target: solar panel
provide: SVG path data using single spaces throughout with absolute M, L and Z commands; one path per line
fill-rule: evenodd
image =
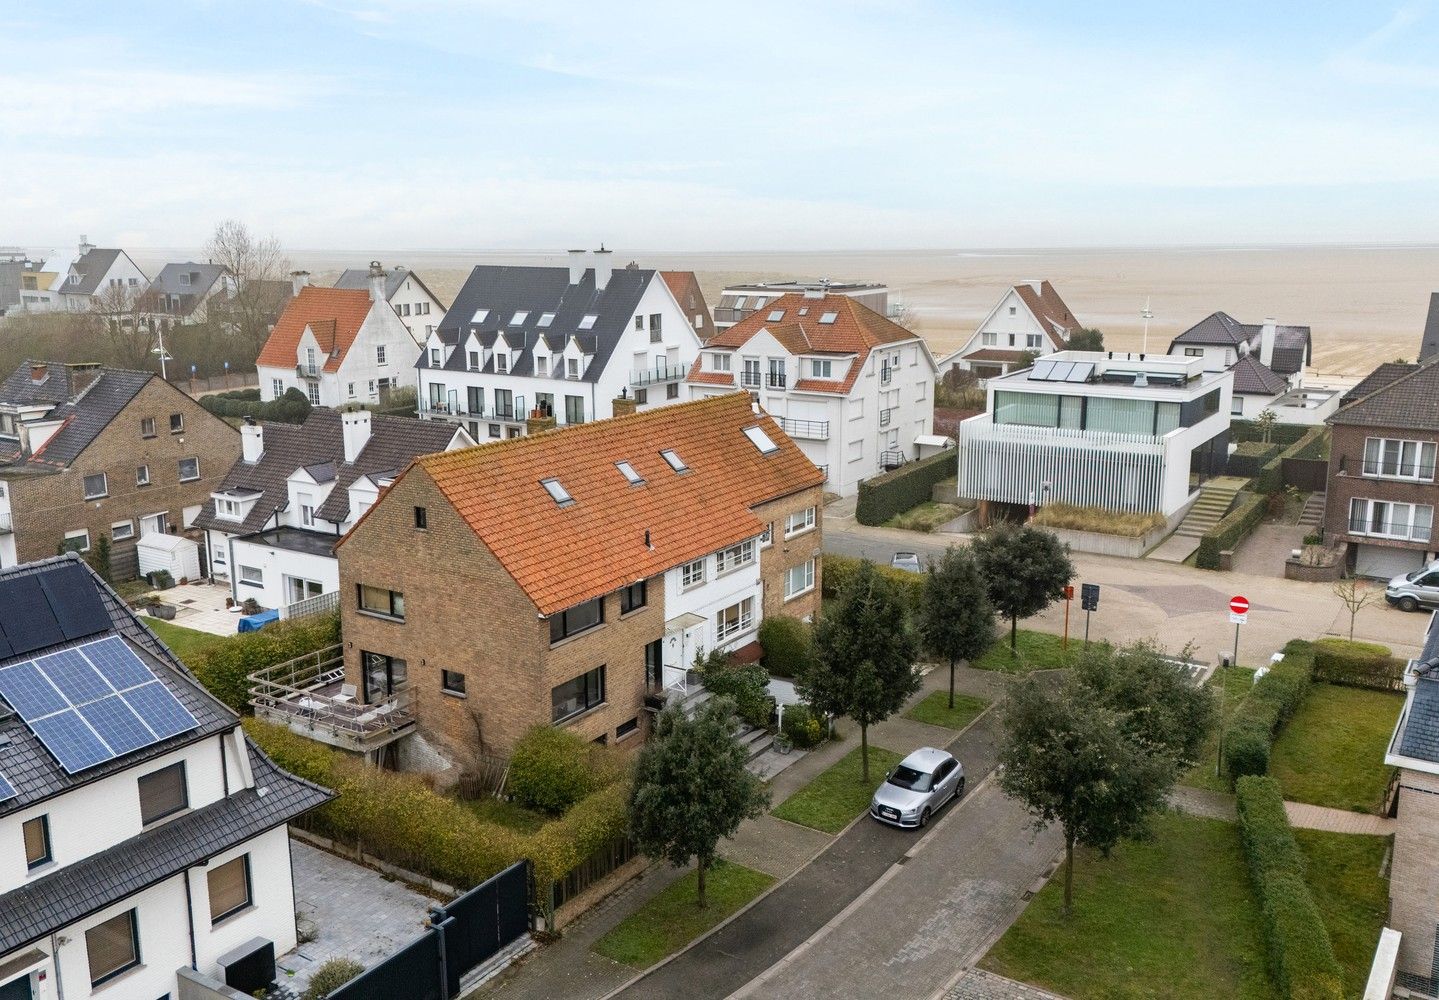
M 130 706 L 117 695 L 112 696 L 81 706 L 77 710 L 117 756 L 142 748 L 156 742 L 155 736 Z
M 5 633 L 14 654 L 21 655 L 43 647 L 63 642 L 65 637 L 42 590 L 37 575 L 26 575 L 0 581 L 0 608 L 5 609 Z
M 68 703 L 38 669 L 32 661 L 25 661 L 0 669 L 0 694 L 26 721 L 68 708 Z
M 155 733 L 158 741 L 195 729 L 197 725 L 196 720 L 164 685 L 158 680 L 124 692 L 120 697 L 133 708 Z
M 50 609 L 67 640 L 81 638 L 108 630 L 111 623 L 92 577 L 82 565 L 68 563 L 39 575 L 40 585 Z
M 0 802 L 6 801 L 12 798 L 16 797 L 17 793 L 15 789 L 5 777 L 3 774 L 0 774 Z
M 60 692 L 71 704 L 79 705 L 113 694 L 112 688 L 91 665 L 78 649 L 66 649 L 37 659 L 33 662 L 39 670 Z
M 101 675 L 118 691 L 155 681 L 155 676 L 119 636 L 110 636 L 84 646 L 84 655 Z
M 1073 366 L 1073 362 L 1055 362 L 1049 380 L 1052 381 L 1062 381 L 1066 380 Z
M 1094 364 L 1089 362 L 1075 362 L 1072 370 L 1064 381 L 1076 383 L 1087 381 L 1094 369 Z
M 100 739 L 75 710 L 70 709 L 27 723 L 39 739 L 67 772 L 73 774 L 114 758 L 115 754 Z
M 1047 360 L 1040 360 L 1035 363 L 1030 376 L 1031 380 L 1035 380 L 1042 381 L 1049 380 L 1051 372 L 1054 366 L 1055 362 Z

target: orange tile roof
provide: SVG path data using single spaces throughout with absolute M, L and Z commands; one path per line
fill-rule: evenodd
M 706 372 L 693 369 L 687 379 L 690 381 L 704 384 L 734 386 L 735 382 L 732 373 L 720 372 Z
M 881 345 L 920 339 L 917 334 L 893 322 L 848 296 L 828 294 L 820 298 L 810 298 L 801 293 L 788 293 L 710 339 L 705 347 L 740 348 L 761 330 L 766 330 L 792 354 L 857 354 L 844 381 L 798 379 L 794 387 L 799 390 L 848 394 L 859 376 L 871 350 Z M 698 358 L 691 368 L 689 380 L 705 382 Z M 819 323 L 820 317 L 829 312 L 836 313 L 835 322 L 828 324 Z M 785 313 L 779 320 L 771 321 L 767 318 L 777 310 Z
M 761 533 L 763 526 L 749 510 L 754 505 L 823 483 L 823 474 L 767 415 L 755 415 L 748 394 L 739 392 L 422 458 L 403 475 L 423 469 L 544 615 L 552 614 Z M 575 502 L 562 507 L 551 498 L 540 481 L 556 477 Z M 763 455 L 743 432 L 758 425 L 779 448 Z M 628 460 L 646 483 L 632 486 L 614 463 Z M 659 452 L 671 448 L 690 469 L 676 474 Z
M 297 365 L 297 352 L 304 330 L 309 326 L 328 356 L 324 370 L 336 371 L 369 313 L 371 306 L 368 290 L 325 288 L 306 285 L 285 307 L 256 361 L 257 366 L 285 368 Z
M 1062 349 L 1068 334 L 1079 328 L 1077 320 L 1049 281 L 1043 280 L 1038 290 L 1028 283 L 1016 284 L 1013 288 L 1053 341 Z

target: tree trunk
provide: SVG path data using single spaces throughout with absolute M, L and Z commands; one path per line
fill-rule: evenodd
M 697 868 L 697 904 L 699 909 L 706 909 L 708 905 L 706 894 L 706 878 L 709 862 L 703 858 L 699 858 Z
M 1072 912 L 1074 839 L 1072 834 L 1066 831 L 1066 853 L 1063 910 L 1063 916 L 1069 917 Z
M 868 754 L 867 731 L 867 724 L 861 724 L 862 776 L 863 780 L 867 785 L 870 776 Z
M 1012 658 L 1017 657 L 1017 615 L 1011 617 L 1011 652 Z
M 949 675 L 948 709 L 953 710 L 955 706 L 955 682 L 956 658 L 951 655 L 949 663 L 950 670 Z
M 1357 615 L 1357 610 L 1353 610 L 1351 613 L 1351 621 L 1348 638 L 1351 643 L 1354 637 L 1355 623 Z

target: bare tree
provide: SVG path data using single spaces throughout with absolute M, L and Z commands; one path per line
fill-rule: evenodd
M 1353 642 L 1357 614 L 1365 607 L 1375 603 L 1382 597 L 1382 591 L 1353 577 L 1335 581 L 1332 591 L 1341 599 L 1350 616 L 1348 639 Z
M 219 313 L 230 332 L 257 356 L 268 336 L 270 327 L 286 299 L 289 287 L 287 279 L 289 264 L 277 239 L 272 236 L 261 238 L 253 235 L 243 222 L 230 218 L 218 224 L 205 249 L 210 262 L 228 267 L 235 282 L 234 294 L 223 300 L 213 300 L 210 309 Z
M 90 359 L 105 361 L 118 367 L 136 370 L 149 370 L 153 362 L 151 351 L 154 340 L 155 307 L 153 294 L 147 290 L 136 291 L 121 285 L 106 287 L 93 297 L 89 317 L 93 334 L 107 346 L 104 357 Z

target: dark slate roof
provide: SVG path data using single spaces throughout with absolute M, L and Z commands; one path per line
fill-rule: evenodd
M 244 789 L 142 833 L 114 847 L 35 880 L 0 897 L 0 955 L 22 947 L 180 873 L 254 837 L 287 822 L 333 798 L 333 793 L 283 771 L 247 740 L 255 788 Z
M 1419 365 L 1400 362 L 1387 362 L 1381 364 L 1360 382 L 1343 394 L 1341 404 L 1346 405 L 1391 383 L 1397 379 L 1418 369 Z
M 150 630 L 78 556 L 72 554 L 24 564 L 0 572 L 0 580 L 75 572 L 77 567 L 96 588 L 110 624 L 108 631 L 23 654 L 7 656 L 5 663 L 31 659 L 63 647 L 110 634 L 120 634 L 199 722 L 197 729 L 73 775 L 67 775 L 19 716 L 8 712 L 0 722 L 0 743 L 7 737 L 10 745 L 0 748 L 0 770 L 16 790 L 17 796 L 0 804 L 0 817 L 200 740 L 231 729 L 238 724 L 238 716 L 208 693 Z M 0 626 L 19 609 L 0 608 Z M 4 897 L 0 897 L 0 914 L 6 910 Z
M 403 266 L 383 269 L 386 277 L 385 295 L 387 302 L 407 279 L 415 281 L 433 298 L 438 299 L 418 275 Z M 332 287 L 341 289 L 368 289 L 369 273 L 368 268 L 353 268 L 343 271 Z
M 23 261 L 0 261 L 0 315 L 4 314 L 8 308 L 18 305 L 21 301 L 21 279 L 25 271 L 25 265 Z
M 446 362 L 445 369 L 463 371 L 467 365 L 463 344 L 469 333 L 478 332 L 485 346 L 493 345 L 495 334 L 503 332 L 510 347 L 522 353 L 509 373 L 519 376 L 533 376 L 533 355 L 530 349 L 543 337 L 552 351 L 561 352 L 571 337 L 579 336 L 586 353 L 594 355 L 581 380 L 595 382 L 625 332 L 641 298 L 656 274 L 653 269 L 614 269 L 604 290 L 596 290 L 593 269 L 587 269 L 578 284 L 569 284 L 569 268 L 484 265 L 475 267 L 436 330 L 447 345 L 459 345 Z M 579 330 L 579 322 L 587 313 L 598 316 L 590 330 Z M 515 312 L 528 312 L 525 322 L 517 326 L 510 325 Z M 537 324 L 544 313 L 556 314 L 548 327 L 542 328 Z M 489 310 L 485 320 L 477 324 L 471 320 L 479 309 Z M 422 369 L 430 367 L 426 350 L 415 367 Z
M 1439 292 L 1431 293 L 1428 313 L 1420 346 L 1419 361 L 1426 361 L 1439 356 Z M 3 305 L 3 299 L 0 299 L 0 305 Z
M 20 405 L 55 404 L 46 418 L 64 420 L 65 424 L 33 455 L 21 455 L 18 441 L 0 438 L 0 467 L 24 468 L 30 471 L 55 471 L 68 467 L 131 401 L 154 375 L 150 373 L 117 369 L 91 369 L 75 369 L 62 364 L 27 361 L 8 376 L 0 386 L 0 405 Z M 46 377 L 43 383 L 35 384 L 30 373 L 35 364 L 46 364 Z
M 219 489 L 248 489 L 262 494 L 244 521 L 238 522 L 215 517 L 213 500 L 207 500 L 194 525 L 231 534 L 250 534 L 263 528 L 277 506 L 282 509 L 288 504 L 287 479 L 299 468 L 311 470 L 314 478 L 329 464 L 336 481 L 328 497 L 316 511 L 318 517 L 338 523 L 347 519 L 349 512 L 348 486 L 359 476 L 403 467 L 416 456 L 446 449 L 457 430 L 455 424 L 373 414 L 371 437 L 354 463 L 344 463 L 344 445 L 339 411 L 315 407 L 304 424 L 266 423 L 263 429 L 264 450 L 259 461 L 252 464 L 240 459 L 230 468 Z
M 168 295 L 186 295 L 203 296 L 227 270 L 223 265 L 191 262 L 166 264 L 148 287 L 152 291 Z M 181 277 L 186 274 L 192 275 L 189 284 L 181 284 Z
M 1312 352 L 1311 329 L 1307 326 L 1277 325 L 1275 333 L 1275 338 L 1270 367 L 1275 371 L 1283 375 L 1291 375 L 1300 372 L 1311 358 Z
M 1439 360 L 1420 366 L 1410 366 L 1410 371 L 1399 374 L 1382 385 L 1344 405 L 1327 420 L 1333 424 L 1405 429 L 1410 430 L 1439 430 Z
M 1171 344 L 1235 346 L 1253 339 L 1258 329 L 1241 323 L 1226 313 L 1219 311 L 1210 315 L 1174 338 Z
M 1431 674 L 1422 677 L 1416 682 L 1414 694 L 1406 719 L 1397 752 L 1403 756 L 1439 763 L 1439 676 Z
M 118 249 L 108 249 L 94 248 L 79 257 L 71 267 L 71 272 L 81 274 L 81 280 L 76 284 L 71 284 L 67 277 L 58 290 L 62 294 L 81 295 L 93 295 L 122 252 Z
M 1240 394 L 1274 396 L 1288 389 L 1288 382 L 1284 377 L 1263 364 L 1254 355 L 1245 355 L 1240 358 L 1232 368 L 1234 375 L 1233 392 Z

